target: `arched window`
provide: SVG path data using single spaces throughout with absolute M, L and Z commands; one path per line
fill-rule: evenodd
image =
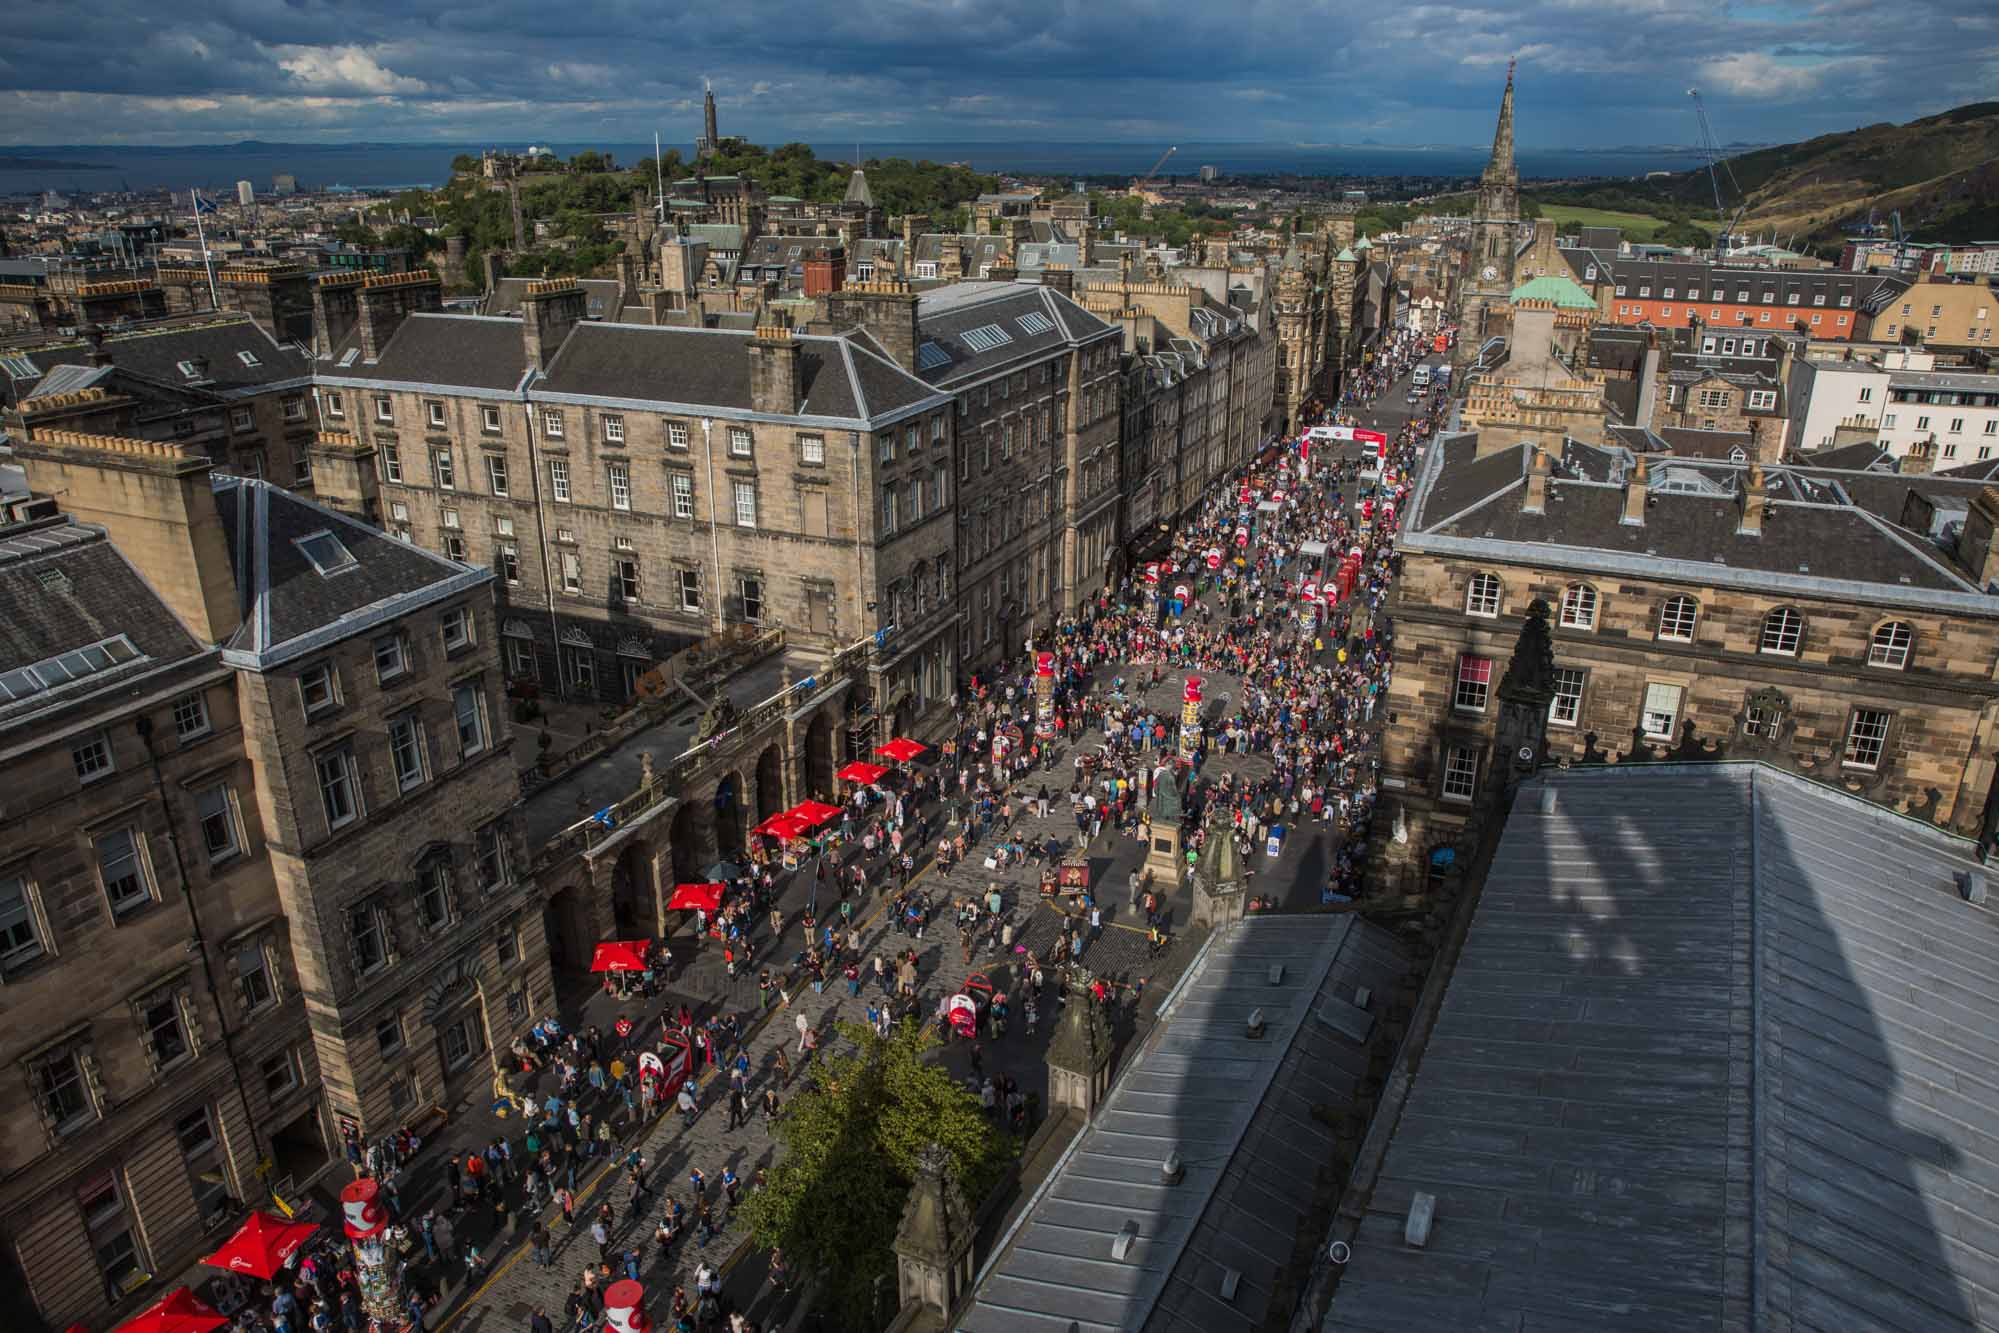
M 1588 584 L 1577 583 L 1566 586 L 1561 600 L 1560 621 L 1561 627 L 1593 631 L 1597 619 L 1598 597 L 1596 590 Z
M 1661 607 L 1657 631 L 1657 639 L 1678 642 L 1689 642 L 1693 640 L 1699 609 L 1697 600 L 1690 596 L 1676 595 L 1667 599 Z
M 1781 608 L 1768 614 L 1763 623 L 1758 651 L 1765 653 L 1795 656 L 1799 650 L 1804 622 L 1802 616 L 1792 608 Z
M 1496 617 L 1500 609 L 1502 594 L 1502 584 L 1497 576 L 1488 572 L 1481 572 L 1472 576 L 1468 584 L 1465 610 L 1468 615 L 1490 618 Z
M 1907 622 L 1889 621 L 1876 628 L 1871 639 L 1868 660 L 1870 666 L 1899 670 L 1907 666 L 1913 643 L 1913 628 Z

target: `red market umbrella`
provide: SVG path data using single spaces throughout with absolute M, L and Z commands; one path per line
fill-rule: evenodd
M 806 826 L 789 812 L 783 812 L 767 818 L 753 828 L 752 832 L 760 835 L 788 839 L 800 837 L 807 831 Z
M 807 800 L 785 812 L 783 817 L 793 820 L 808 830 L 815 828 L 838 816 L 840 812 L 838 807 L 819 802 Z
M 164 1298 L 119 1327 L 118 1333 L 208 1333 L 229 1323 L 228 1319 L 197 1298 L 184 1286 L 171 1292 Z
M 878 783 L 889 771 L 885 767 L 857 760 L 849 763 L 838 770 L 835 776 L 842 780 L 868 785 Z
M 596 945 L 591 968 L 592 972 L 636 972 L 648 970 L 647 956 L 650 939 L 629 941 L 604 941 Z
M 269 1280 L 277 1273 L 319 1228 L 317 1224 L 288 1221 L 254 1210 L 249 1217 L 221 1248 L 202 1261 L 208 1265 Z
M 927 752 L 928 747 L 909 739 L 898 737 L 876 749 L 875 753 L 898 762 L 907 762 Z
M 723 883 L 686 883 L 677 885 L 668 902 L 668 910 L 702 910 L 713 914 L 719 907 L 725 888 Z

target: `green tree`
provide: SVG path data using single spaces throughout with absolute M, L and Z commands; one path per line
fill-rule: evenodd
M 345 244 L 358 247 L 371 247 L 379 244 L 379 238 L 376 232 L 358 218 L 339 224 L 335 229 L 335 238 Z
M 459 174 L 478 174 L 482 169 L 482 163 L 479 157 L 469 154 L 459 154 L 454 157 L 451 164 L 452 172 Z
M 595 150 L 586 150 L 573 156 L 569 163 L 570 168 L 576 173 L 597 173 L 608 172 L 614 169 L 612 159 L 607 155 Z
M 921 1151 L 935 1141 L 950 1154 L 957 1179 L 974 1208 L 999 1181 L 1014 1147 L 986 1121 L 976 1100 L 926 1054 L 937 1038 L 907 1020 L 885 1038 L 862 1025 L 840 1024 L 840 1034 L 856 1048 L 852 1053 L 822 1057 L 813 1084 L 794 1096 L 775 1129 L 786 1151 L 768 1176 L 767 1187 L 749 1198 L 745 1212 L 758 1246 L 781 1247 L 792 1261 L 817 1274 L 828 1288 L 828 1305 L 848 1328 L 874 1327 L 876 1278 L 894 1273 L 893 1241 Z

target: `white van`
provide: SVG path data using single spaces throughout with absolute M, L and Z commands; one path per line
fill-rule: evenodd
M 1431 384 L 1432 372 L 1429 366 L 1419 366 L 1413 371 L 1412 382 L 1413 387 L 1420 390 L 1428 388 Z

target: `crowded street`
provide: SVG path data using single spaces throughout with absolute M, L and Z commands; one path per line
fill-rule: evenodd
M 511 1056 L 504 1096 L 456 1112 L 432 1143 L 405 1132 L 346 1147 L 353 1172 L 377 1180 L 414 1244 L 402 1276 L 412 1321 L 430 1330 L 500 1323 L 543 1333 L 599 1327 L 613 1282 L 642 1282 L 656 1328 L 768 1330 L 794 1326 L 811 1279 L 752 1247 L 738 1209 L 776 1160 L 772 1126 L 821 1053 L 842 1044 L 835 1023 L 935 1022 L 947 1039 L 936 1054 L 1005 1131 L 1027 1140 L 1049 1098 L 1043 1051 L 1072 976 L 1098 986 L 1120 1046 L 1141 1035 L 1191 954 L 1188 882 L 1144 872 L 1156 793 L 1173 781 L 1188 864 L 1215 838 L 1236 839 L 1252 911 L 1316 910 L 1365 898 L 1363 867 L 1376 794 L 1378 705 L 1394 663 L 1393 631 L 1380 612 L 1394 576 L 1396 520 L 1421 448 L 1447 409 L 1442 389 L 1413 390 L 1410 371 L 1440 361 L 1426 339 L 1400 334 L 1382 345 L 1337 404 L 1315 405 L 1299 438 L 1274 442 L 1186 515 L 1159 559 L 1135 562 L 1074 621 L 1043 633 L 1003 666 L 964 679 L 954 729 L 873 783 L 816 796 L 839 805 L 791 870 L 758 839 L 709 927 L 670 940 L 621 978 L 569 983 L 559 1006 Z M 331 1261 L 262 1298 L 247 1299 L 236 1320 L 242 1329 L 360 1328 L 352 1291 Z M 950 997 L 988 986 L 995 1000 L 964 1036 L 952 1036 Z M 1064 858 L 1089 866 L 1083 892 L 1043 893 Z M 668 1094 L 646 1057 L 686 1058 L 691 1078 Z

